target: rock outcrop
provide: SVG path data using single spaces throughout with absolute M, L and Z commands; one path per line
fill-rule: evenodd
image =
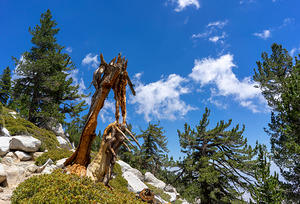
M 0 156 L 3 156 L 9 152 L 9 150 L 10 142 L 12 138 L 10 137 L 0 137 Z
M 20 136 L 13 136 L 11 140 L 10 139 L 10 144 L 9 149 L 12 150 L 19 150 L 27 152 L 34 152 L 38 151 L 41 145 L 41 141 L 31 136 L 24 136 L 18 135 Z

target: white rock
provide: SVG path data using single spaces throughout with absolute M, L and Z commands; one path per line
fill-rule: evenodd
M 56 162 L 56 166 L 59 168 L 64 168 L 64 163 L 67 159 L 68 158 L 65 158 L 61 159 L 57 161 Z
M 58 136 L 62 136 L 63 138 L 65 136 L 63 128 L 62 129 L 62 125 L 63 124 L 59 123 L 54 127 L 52 127 L 53 132 Z
M 15 159 L 17 159 L 17 156 L 12 152 L 8 152 L 5 156 L 5 157 L 9 157 Z
M 57 167 L 54 165 L 46 165 L 46 166 L 41 173 L 44 174 L 51 174 Z
M 141 191 L 146 188 L 148 188 L 140 179 L 131 172 L 125 172 L 121 175 L 127 180 L 128 184 L 128 190 L 132 192 L 137 193 Z
M 158 201 L 159 201 L 159 203 L 165 204 L 169 203 L 167 201 L 163 200 L 160 196 L 156 195 L 154 195 L 154 199 Z
M 2 136 L 6 137 L 10 137 L 10 133 L 9 132 L 4 126 L 2 129 L 3 136 L 2 134 Z M 1 136 L 1 135 L 0 134 L 0 136 Z
M 10 149 L 13 150 L 21 150 L 27 152 L 37 152 L 41 145 L 41 141 L 31 136 L 13 136 L 10 142 Z
M 177 194 L 177 193 L 176 189 L 171 185 L 170 184 L 166 185 L 166 187 L 164 189 L 164 191 L 169 192 L 173 193 L 171 192 L 173 192 Z
M 163 190 L 165 188 L 166 184 L 162 181 L 156 178 L 152 173 L 148 172 L 146 172 L 145 175 L 145 182 L 147 182 L 152 185 L 158 188 Z
M 12 138 L 10 137 L 0 137 L 0 156 L 4 156 L 8 151 L 9 153 L 9 150 L 10 142 Z
M 49 166 L 53 164 L 53 161 L 49 158 L 45 163 L 44 165 L 38 167 L 36 171 L 37 173 L 41 173 L 46 167 L 47 166 Z
M 38 167 L 37 165 L 33 164 L 32 164 L 28 166 L 27 165 L 26 170 L 31 173 L 35 173 L 37 171 Z
M 121 160 L 118 160 L 117 162 L 121 167 L 121 169 L 123 173 L 126 172 L 130 172 L 134 174 L 136 176 L 142 181 L 144 181 L 144 177 L 142 173 L 138 170 L 134 168 L 133 168 L 128 164 L 125 162 Z
M 71 147 L 67 140 L 60 136 L 58 136 L 57 139 L 59 143 L 60 148 L 69 149 L 71 149 Z
M 6 180 L 7 179 L 7 175 L 4 169 L 2 164 L 0 162 L 0 184 Z
M 179 199 L 182 203 L 183 204 L 191 204 L 188 202 L 184 199 Z
M 176 200 L 177 196 L 177 194 L 173 192 L 163 192 L 165 193 L 169 195 L 170 195 L 171 199 L 170 197 L 170 202 L 172 202 Z
M 17 113 L 13 111 L 8 113 L 14 118 L 15 120 L 16 118 Z
M 35 160 L 36 159 L 44 153 L 45 152 L 34 152 L 32 155 L 33 159 Z
M 20 182 L 24 180 L 25 174 L 25 169 L 23 167 L 19 166 L 18 166 L 12 165 L 14 166 L 7 166 L 6 170 L 7 174 L 7 180 L 8 186 L 13 187 L 13 186 L 17 186 Z
M 15 154 L 21 161 L 27 161 L 33 158 L 32 157 L 32 156 L 24 152 L 20 151 L 16 151 Z

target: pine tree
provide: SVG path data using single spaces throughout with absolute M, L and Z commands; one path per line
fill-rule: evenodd
M 33 29 L 29 28 L 29 32 L 33 36 L 31 41 L 34 45 L 29 52 L 23 53 L 22 60 L 15 59 L 17 67 L 16 68 L 16 72 L 20 77 L 16 79 L 13 91 L 13 99 L 14 99 L 18 109 L 28 120 L 38 125 L 42 125 L 51 118 L 55 118 L 58 122 L 62 122 L 65 118 L 65 114 L 69 114 L 73 117 L 83 110 L 84 102 L 78 102 L 78 99 L 85 96 L 78 93 L 79 86 L 72 86 L 73 80 L 70 76 L 70 72 L 75 69 L 70 57 L 66 53 L 62 53 L 63 47 L 58 44 L 55 37 L 58 33 L 60 29 L 56 28 L 57 23 L 52 18 L 50 10 L 48 10 L 41 15 L 40 25 L 36 25 Z
M 251 196 L 254 200 L 256 203 L 263 204 L 281 204 L 284 199 L 284 190 L 281 185 L 281 184 L 278 179 L 278 174 L 274 171 L 274 175 L 270 175 L 270 164 L 267 160 L 268 156 L 267 151 L 265 146 L 260 144 L 257 144 L 258 153 L 257 164 L 255 172 L 255 183 L 252 188 L 251 192 Z
M 254 175 L 254 170 L 255 162 L 251 159 L 255 155 L 255 151 L 251 147 L 247 145 L 247 140 L 242 137 L 244 127 L 240 130 L 238 125 L 230 130 L 226 130 L 231 124 L 231 119 L 227 122 L 222 121 L 218 122 L 215 128 L 208 130 L 210 111 L 206 108 L 202 118 L 197 126 L 193 129 L 187 124 L 185 124 L 183 133 L 178 130 L 181 150 L 185 155 L 184 159 L 177 163 L 181 171 L 178 175 L 180 185 L 178 189 L 183 196 L 192 202 L 196 199 L 200 198 L 202 203 L 230 203 L 235 201 L 242 202 L 240 189 L 248 189 L 251 184 L 251 179 Z
M 159 171 L 162 164 L 161 160 L 168 151 L 167 146 L 167 141 L 166 136 L 164 136 L 163 128 L 159 126 L 159 122 L 154 124 L 149 123 L 147 128 L 145 131 L 141 130 L 142 133 L 136 138 L 142 138 L 144 142 L 143 143 L 141 147 L 140 155 L 141 157 L 141 165 L 143 170 L 145 170 L 149 171 L 154 174 Z
M 6 67 L 3 72 L 0 79 L 0 101 L 3 105 L 7 105 L 8 99 L 10 98 L 11 86 L 11 72 L 9 67 Z
M 271 117 L 271 121 L 265 130 L 271 137 L 271 151 L 273 155 L 274 162 L 279 166 L 282 175 L 289 184 L 288 190 L 290 195 L 289 198 L 294 197 L 295 201 L 300 199 L 300 115 L 300 62 L 296 56 L 294 62 L 293 59 L 285 48 L 284 50 L 281 45 L 273 44 L 272 47 L 272 54 L 269 56 L 265 51 L 262 55 L 262 62 L 258 61 L 257 64 L 257 70 L 255 70 L 254 80 L 259 83 L 258 87 L 262 90 L 263 95 L 272 109 Z

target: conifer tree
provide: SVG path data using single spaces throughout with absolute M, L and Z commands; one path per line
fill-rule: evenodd
M 251 183 L 251 179 L 254 175 L 254 170 L 255 162 L 251 159 L 255 155 L 255 151 L 251 147 L 247 145 L 247 140 L 242 137 L 244 127 L 240 130 L 238 125 L 229 130 L 227 130 L 231 124 L 231 119 L 227 122 L 221 121 L 217 123 L 216 127 L 212 129 L 208 129 L 210 111 L 206 108 L 202 118 L 197 126 L 193 129 L 186 123 L 183 132 L 178 131 L 181 149 L 185 156 L 182 160 L 178 162 L 181 172 L 177 175 L 180 180 L 176 183 L 180 184 L 178 189 L 183 196 L 192 202 L 196 199 L 200 198 L 202 203 L 230 203 L 236 201 L 240 202 L 242 193 L 240 189 L 248 189 Z
M 273 155 L 274 162 L 279 166 L 281 173 L 290 186 L 288 188 L 289 198 L 300 199 L 300 118 L 300 61 L 296 56 L 294 61 L 286 49 L 283 49 L 281 45 L 273 44 L 272 47 L 272 52 L 270 57 L 266 52 L 262 53 L 262 62 L 258 61 L 257 64 L 257 70 L 255 70 L 254 80 L 258 82 L 258 86 L 262 91 L 263 95 L 272 109 L 271 117 L 271 121 L 265 130 L 271 137 L 271 151 Z
M 11 88 L 11 71 L 9 67 L 7 67 L 3 70 L 3 74 L 1 75 L 0 82 L 0 101 L 3 105 L 7 105 L 8 100 L 10 96 Z
M 150 123 L 149 123 L 147 128 L 145 131 L 141 130 L 142 134 L 138 135 L 138 138 L 142 138 L 144 142 L 143 143 L 140 150 L 141 162 L 142 169 L 145 170 L 149 171 L 154 174 L 159 171 L 162 164 L 162 159 L 167 152 L 168 152 L 167 145 L 167 140 L 165 134 L 164 136 L 163 128 L 159 126 L 159 122 L 154 124 Z
M 251 196 L 254 200 L 256 203 L 263 204 L 281 204 L 284 199 L 284 190 L 281 185 L 281 184 L 278 179 L 278 174 L 274 171 L 274 175 L 270 175 L 270 164 L 267 160 L 268 157 L 266 147 L 263 145 L 259 144 L 259 146 L 257 143 L 258 152 L 257 165 L 255 171 L 255 183 L 252 188 L 250 192 L 251 192 Z
M 16 68 L 16 72 L 20 77 L 16 79 L 13 94 L 13 98 L 18 104 L 18 110 L 30 121 L 38 125 L 42 125 L 51 118 L 55 118 L 58 122 L 62 122 L 65 118 L 65 114 L 70 114 L 72 117 L 82 111 L 83 109 L 84 102 L 78 102 L 78 99 L 85 96 L 78 93 L 79 86 L 72 86 L 73 80 L 70 76 L 70 72 L 75 69 L 75 68 L 68 54 L 62 52 L 64 47 L 60 46 L 57 42 L 56 37 L 60 29 L 56 28 L 57 23 L 52 18 L 50 10 L 48 10 L 41 15 L 40 25 L 36 25 L 33 29 L 29 28 L 29 31 L 32 36 L 33 47 L 29 51 L 22 54 L 22 60 L 15 59 L 17 67 Z

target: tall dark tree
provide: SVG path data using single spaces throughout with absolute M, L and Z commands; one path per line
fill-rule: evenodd
M 8 100 L 10 96 L 11 88 L 11 71 L 9 67 L 7 67 L 3 70 L 3 74 L 1 75 L 0 82 L 0 101 L 3 105 L 7 105 Z
M 183 133 L 178 130 L 180 145 L 185 156 L 183 160 L 178 163 L 181 171 L 178 175 L 180 184 L 179 188 L 181 194 L 192 202 L 199 197 L 203 203 L 229 203 L 237 201 L 240 203 L 242 194 L 241 189 L 248 189 L 251 184 L 251 179 L 254 175 L 254 169 L 255 163 L 252 159 L 256 152 L 251 147 L 247 145 L 247 140 L 242 136 L 244 127 L 240 130 L 238 125 L 231 129 L 227 130 L 231 124 L 231 119 L 227 122 L 221 121 L 217 123 L 216 127 L 212 129 L 208 129 L 210 111 L 206 108 L 202 118 L 197 126 L 193 129 L 187 124 L 185 124 Z
M 251 192 L 251 196 L 254 200 L 256 203 L 263 204 L 280 204 L 283 202 L 284 198 L 284 190 L 281 184 L 278 179 L 278 175 L 275 171 L 273 176 L 270 173 L 270 167 L 269 156 L 265 146 L 260 144 L 257 144 L 258 153 L 257 164 L 255 171 L 255 182 L 253 186 L 250 191 Z
M 162 158 L 164 158 L 164 155 L 168 152 L 167 145 L 167 140 L 165 135 L 164 134 L 163 129 L 158 122 L 153 124 L 149 123 L 147 128 L 145 131 L 141 129 L 141 134 L 136 137 L 138 138 L 142 138 L 144 142 L 142 144 L 140 153 L 142 165 L 142 169 L 149 171 L 150 171 L 154 174 L 159 171 L 162 164 Z
M 30 121 L 38 125 L 42 125 L 51 118 L 53 118 L 60 122 L 64 120 L 66 114 L 75 115 L 82 111 L 84 102 L 79 103 L 78 100 L 85 95 L 83 95 L 78 93 L 79 86 L 72 86 L 73 80 L 70 76 L 70 72 L 75 69 L 70 57 L 68 54 L 62 52 L 64 47 L 60 46 L 57 42 L 56 37 L 60 29 L 56 28 L 57 23 L 52 18 L 50 10 L 48 10 L 41 15 L 40 25 L 36 25 L 33 29 L 29 28 L 29 31 L 32 36 L 32 40 L 33 46 L 30 51 L 22 54 L 22 59 L 20 60 L 15 59 L 17 67 L 16 72 L 19 76 L 15 83 L 13 97 L 15 101 L 19 103 L 19 109 L 21 109 L 21 113 Z
M 265 130 L 271 137 L 271 149 L 274 161 L 280 168 L 282 174 L 289 183 L 288 193 L 298 201 L 300 198 L 300 104 L 300 62 L 296 56 L 294 60 L 293 59 L 285 48 L 284 50 L 281 45 L 273 44 L 272 47 L 272 52 L 270 57 L 266 52 L 262 53 L 262 62 L 258 61 L 257 64 L 257 70 L 255 70 L 254 80 L 259 84 L 258 86 L 261 90 L 270 107 L 272 108 L 271 121 Z

